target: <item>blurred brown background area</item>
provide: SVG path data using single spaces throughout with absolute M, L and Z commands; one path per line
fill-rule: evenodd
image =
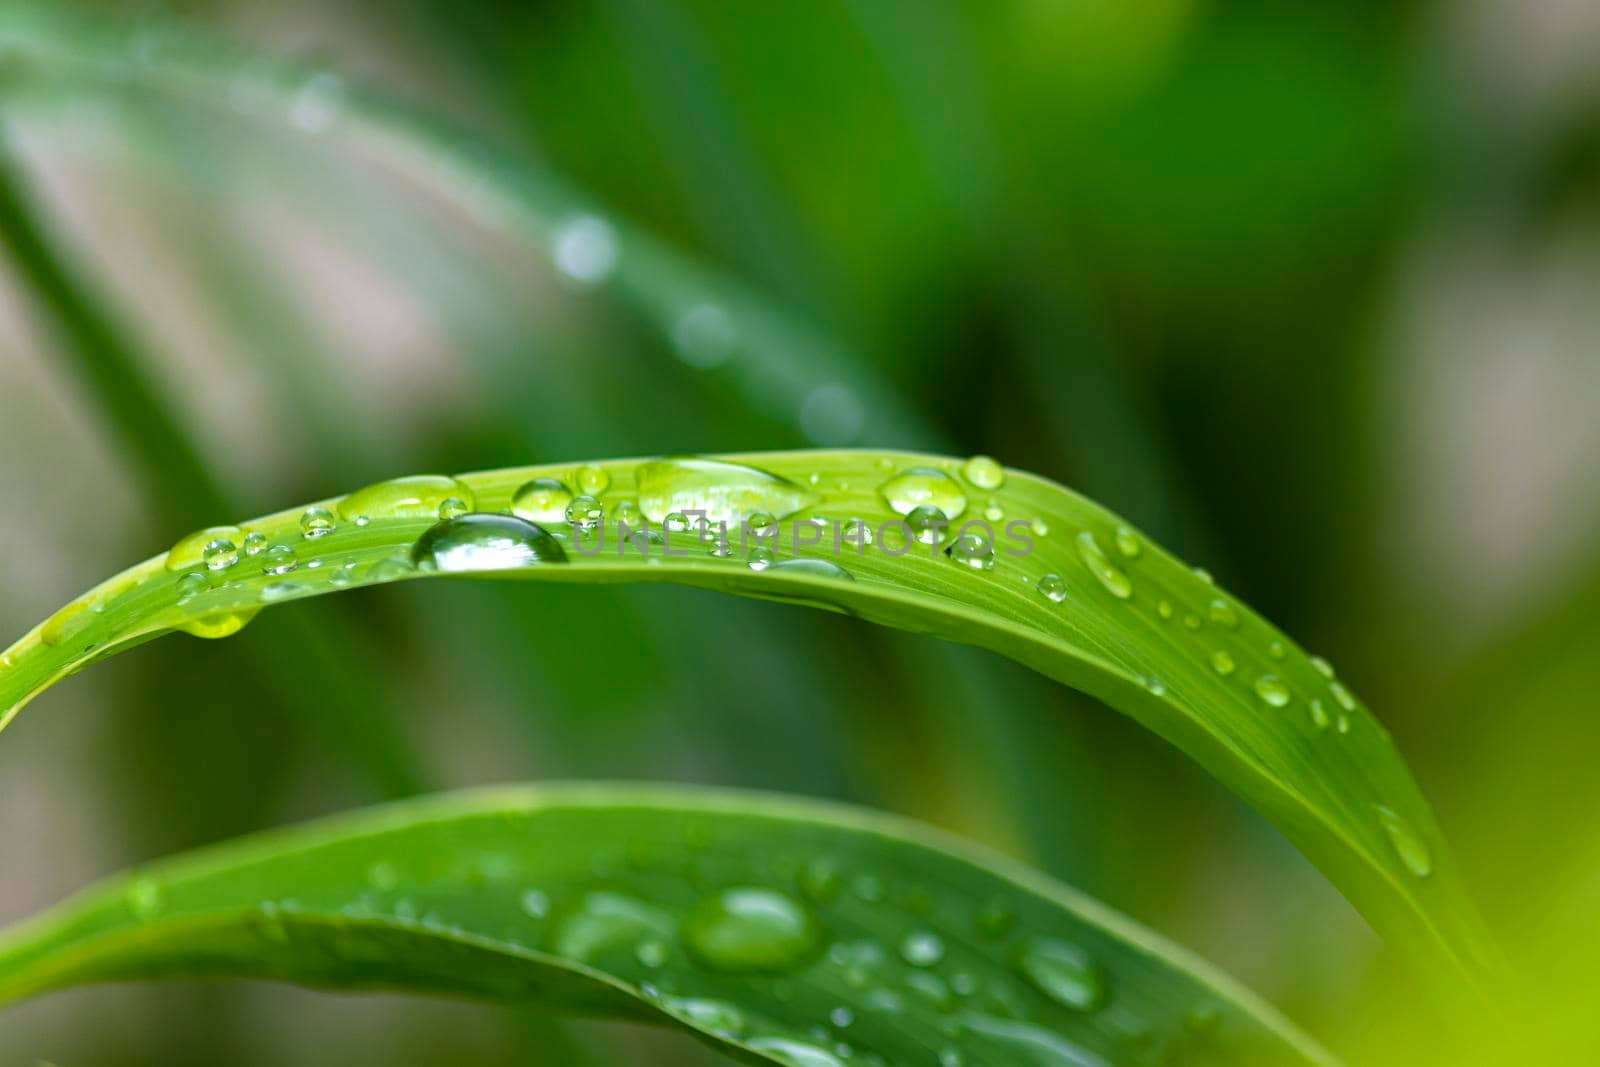
M 855 445 L 981 452 L 1061 480 L 1115 508 L 1337 663 L 1389 727 L 1430 793 L 1496 928 L 1543 968 L 1600 948 L 1600 785 L 1593 776 L 1600 655 L 1600 6 L 1586 0 L 1309 4 L 1083 0 L 725 4 L 701 0 L 570 0 L 521 3 L 9 5 L 0 12 L 0 133 L 35 222 L 113 323 L 154 402 L 118 413 L 92 360 L 64 343 L 11 259 L 0 260 L 0 635 L 7 642 L 75 594 L 199 525 L 272 510 L 395 474 L 661 452 Z M 1195 949 L 1251 985 L 1337 1050 L 1361 1046 L 1347 1024 L 1404 981 L 1350 908 L 1254 814 L 1133 724 L 994 657 L 828 617 L 684 590 L 513 588 L 438 582 L 273 611 L 227 643 L 173 638 L 95 668 L 44 696 L 0 742 L 0 921 L 20 918 L 113 869 L 203 842 L 409 793 L 496 781 L 596 777 L 727 783 L 857 801 L 927 819 L 1020 855 Z M 61 994 L 5 1014 L 0 1064 L 711 1063 L 685 1039 L 502 1009 L 258 987 L 174 986 Z M 368 124 L 355 100 L 387 100 L 480 164 L 459 168 Z M 712 311 L 663 317 L 625 276 L 654 238 L 686 259 L 638 267 Z M 173 426 L 216 497 L 175 467 L 144 463 L 138 443 Z M 267 686 L 253 684 L 271 650 L 309 635 L 315 653 Z M 147 73 L 206 45 L 219 76 L 190 83 Z

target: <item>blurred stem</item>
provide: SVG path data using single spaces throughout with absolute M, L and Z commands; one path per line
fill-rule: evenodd
M 194 528 L 229 512 L 228 504 L 205 464 L 150 381 L 126 330 L 115 324 L 98 299 L 75 277 L 66 260 L 36 222 L 35 198 L 31 196 L 10 151 L 5 129 L 0 128 L 0 235 L 21 280 L 29 289 L 60 340 L 58 350 L 65 355 L 102 411 L 127 456 L 140 468 L 143 482 L 155 496 L 160 512 L 183 520 L 185 528 Z

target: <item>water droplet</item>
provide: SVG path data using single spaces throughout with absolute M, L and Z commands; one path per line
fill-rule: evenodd
M 1329 724 L 1329 717 L 1325 707 L 1320 699 L 1312 699 L 1309 704 L 1309 713 L 1312 724 L 1319 731 L 1326 729 Z
M 937 545 L 943 538 L 944 531 L 948 528 L 947 517 L 939 508 L 929 505 L 919 505 L 906 513 L 905 522 L 917 542 L 927 545 Z
M 1346 715 L 1341 713 L 1337 718 L 1336 723 L 1336 731 L 1341 735 L 1347 735 L 1350 730 L 1350 723 L 1349 719 Z
M 1192 570 L 1194 577 L 1204 584 L 1209 585 L 1214 584 L 1214 578 L 1210 572 L 1203 568 L 1197 567 Z
M 1261 700 L 1272 707 L 1279 708 L 1283 707 L 1290 703 L 1292 694 L 1287 685 L 1275 675 L 1267 674 L 1257 678 L 1254 684 L 1255 691 Z
M 744 1031 L 746 1025 L 742 1013 L 736 1006 L 720 1001 L 696 998 L 665 997 L 662 1002 L 665 1008 L 697 1028 L 724 1036 L 737 1037 Z
M 353 582 L 359 565 L 356 561 L 348 561 L 333 571 L 328 580 L 332 586 L 342 588 L 348 586 Z
M 1119 552 L 1125 557 L 1130 559 L 1139 557 L 1142 552 L 1142 544 L 1138 535 L 1133 529 L 1125 525 L 1120 525 L 1115 532 L 1115 543 Z
M 1379 806 L 1376 810 L 1381 824 L 1395 853 L 1410 873 L 1419 878 L 1428 878 L 1433 872 L 1432 852 L 1424 838 L 1408 820 L 1390 808 Z
M 853 517 L 848 519 L 842 524 L 840 533 L 842 542 L 862 549 L 875 543 L 875 535 L 871 524 L 862 519 Z
M 837 1029 L 846 1029 L 854 1023 L 855 1015 L 849 1008 L 841 1006 L 833 1009 L 829 1014 L 829 1022 Z
M 1237 629 L 1240 623 L 1238 612 L 1230 602 L 1219 597 L 1214 599 L 1209 603 L 1208 614 L 1211 621 L 1230 630 Z
M 449 497 L 441 502 L 437 511 L 438 518 L 445 520 L 461 517 L 470 511 L 465 501 L 457 497 Z
M 683 918 L 682 937 L 685 947 L 702 966 L 728 973 L 776 972 L 792 969 L 806 961 L 820 945 L 821 925 L 805 906 L 785 893 L 772 889 L 753 887 L 734 887 L 705 898 Z
M 197 571 L 193 571 L 184 575 L 177 583 L 177 605 L 182 606 L 188 603 L 196 596 L 208 589 L 209 583 L 205 575 Z
M 541 526 L 517 517 L 491 514 L 470 514 L 439 522 L 420 537 L 412 549 L 411 558 L 417 569 L 453 573 L 503 570 L 548 563 L 565 563 L 568 556 L 558 540 Z
M 797 883 L 804 895 L 814 903 L 827 904 L 836 898 L 842 886 L 843 878 L 837 864 L 827 859 L 817 859 L 809 862 L 800 872 L 797 877 Z
M 984 518 L 991 523 L 996 523 L 1000 522 L 1004 519 L 1005 513 L 1003 509 L 996 500 L 990 500 L 986 505 L 984 511 Z
M 298 569 L 299 563 L 295 556 L 294 548 L 287 544 L 279 544 L 271 547 L 262 556 L 262 573 L 271 576 L 282 576 Z
M 1349 690 L 1340 683 L 1334 682 L 1329 685 L 1330 693 L 1345 711 L 1356 711 L 1357 702 Z
M 1335 670 L 1332 664 L 1322 656 L 1310 656 L 1310 662 L 1313 667 L 1326 678 L 1331 679 L 1335 678 Z
M 218 612 L 182 622 L 178 627 L 182 631 L 203 639 L 219 639 L 228 637 L 237 633 L 255 617 L 260 608 L 251 608 Z
M 909 964 L 916 967 L 931 967 L 942 961 L 946 952 L 944 943 L 937 934 L 927 930 L 916 930 L 907 934 L 901 943 L 900 952 L 903 959 Z
M 737 327 L 731 317 L 720 306 L 710 303 L 692 305 L 680 315 L 672 327 L 671 336 L 673 347 L 679 359 L 690 366 L 702 369 L 711 369 L 725 364 L 735 353 L 739 340 Z
M 712 523 L 727 523 L 733 529 L 756 513 L 767 513 L 782 519 L 813 503 L 814 495 L 783 478 L 757 468 L 709 459 L 675 458 L 648 462 L 637 469 L 639 504 L 650 521 L 664 521 L 670 513 L 701 512 L 700 520 Z
M 579 468 L 574 477 L 574 481 L 579 491 L 587 495 L 596 496 L 604 492 L 610 487 L 611 475 L 603 468 L 586 465 Z
M 550 901 L 548 895 L 537 889 L 529 889 L 522 894 L 520 898 L 521 909 L 530 919 L 541 920 L 548 916 L 550 909 Z
M 41 628 L 40 639 L 46 646 L 59 647 L 83 632 L 93 620 L 86 601 L 78 600 L 67 604 L 52 615 Z
M 297 595 L 311 591 L 310 587 L 298 582 L 273 582 L 263 587 L 260 593 L 260 600 L 265 603 L 269 603 L 292 598 Z
M 1076 540 L 1079 558 L 1106 590 L 1119 599 L 1128 599 L 1132 594 L 1132 584 L 1127 575 L 1109 560 L 1090 531 L 1081 531 Z
M 334 514 L 328 509 L 323 507 L 311 507 L 302 514 L 299 523 L 304 538 L 312 539 L 324 536 L 333 531 L 336 525 Z
M 962 474 L 970 484 L 978 488 L 988 490 L 998 489 L 1005 481 L 1005 470 L 996 460 L 986 455 L 975 455 L 966 461 L 962 469 Z
M 1287 653 L 1286 645 L 1280 641 L 1272 641 L 1267 648 L 1267 653 L 1269 657 L 1275 660 L 1283 660 Z
M 774 554 L 769 550 L 763 547 L 755 547 L 748 553 L 748 569 L 759 572 L 767 569 L 774 561 Z
M 1146 676 L 1141 679 L 1141 684 L 1152 694 L 1158 696 L 1164 696 L 1167 692 L 1167 686 L 1162 680 L 1154 676 Z
M 1161 600 L 1157 608 L 1159 617 L 1164 620 L 1170 620 L 1174 614 L 1174 608 L 1170 602 L 1166 600 Z
M 772 1055 L 791 1067 L 845 1067 L 845 1063 L 823 1048 L 804 1042 L 778 1037 L 761 1037 L 746 1042 L 750 1049 Z
M 812 576 L 854 582 L 854 576 L 846 569 L 828 560 L 811 558 L 791 558 L 772 563 L 764 568 L 767 573 L 778 574 Z
M 978 531 L 969 531 L 958 535 L 945 551 L 947 556 L 956 562 L 977 570 L 986 571 L 992 569 L 995 563 L 994 546 L 990 537 Z
M 756 511 L 746 518 L 745 522 L 756 537 L 764 539 L 778 532 L 778 522 L 771 514 L 764 511 Z
M 604 219 L 594 215 L 578 215 L 562 223 L 554 234 L 552 255 L 555 266 L 565 276 L 583 285 L 599 285 L 612 275 L 620 260 L 619 238 L 614 227 Z
M 241 547 L 246 555 L 253 557 L 258 555 L 268 547 L 269 541 L 265 535 L 259 531 L 252 531 L 244 537 Z
M 908 517 L 918 507 L 930 507 L 938 510 L 945 519 L 954 520 L 966 510 L 967 500 L 959 484 L 944 472 L 929 467 L 913 467 L 902 472 L 883 484 L 880 491 L 884 499 L 896 513 Z
M 230 568 L 238 563 L 240 556 L 237 546 L 233 540 L 226 538 L 218 538 L 208 542 L 203 549 L 203 558 L 206 568 L 214 572 Z
M 632 952 L 640 942 L 649 938 L 666 939 L 672 937 L 674 924 L 671 916 L 661 910 L 622 894 L 611 892 L 595 892 L 585 895 L 577 909 L 560 923 L 553 939 L 556 954 L 580 962 L 591 962 L 603 954 L 625 949 Z
M 577 532 L 589 533 L 599 528 L 604 518 L 604 508 L 594 496 L 580 495 L 572 499 L 566 508 L 565 518 Z
M 1232 656 L 1226 650 L 1218 650 L 1211 656 L 1211 664 L 1217 674 L 1225 677 L 1231 675 L 1235 669 L 1235 663 Z
M 512 497 L 511 508 L 515 516 L 534 522 L 566 522 L 566 511 L 574 496 L 573 491 L 561 482 L 551 478 L 536 478 L 525 483 L 516 490 Z
M 1038 592 L 1051 601 L 1057 603 L 1064 602 L 1068 594 L 1068 587 L 1066 581 L 1058 574 L 1052 572 L 1045 575 L 1039 579 L 1036 587 Z
M 416 475 L 377 483 L 352 493 L 337 505 L 339 517 L 349 521 L 388 519 L 437 519 L 440 506 L 451 497 L 459 499 L 470 509 L 475 506 L 476 496 L 470 488 L 454 478 L 441 475 Z
M 1025 977 L 1041 992 L 1063 1006 L 1082 1012 L 1092 1012 L 1098 1009 L 1106 1000 L 1107 986 L 1104 972 L 1089 954 L 1074 944 L 1059 939 L 1046 938 L 1029 941 L 1024 947 L 1017 960 L 1018 966 Z

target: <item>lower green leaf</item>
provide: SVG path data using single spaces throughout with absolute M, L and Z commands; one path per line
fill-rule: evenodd
M 572 1012 L 677 1025 L 744 1060 L 821 1067 L 859 1064 L 982 1067 L 1135 1064 L 1330 1064 L 1333 1059 L 1253 995 L 1175 946 L 1068 888 L 918 826 L 831 805 L 712 790 L 624 786 L 545 786 L 495 789 L 415 801 L 218 847 L 119 877 L 0 937 L 0 1002 L 81 983 L 150 978 L 244 977 L 343 989 L 384 989 L 541 1004 Z

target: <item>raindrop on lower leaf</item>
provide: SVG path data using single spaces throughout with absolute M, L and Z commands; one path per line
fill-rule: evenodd
M 810 959 L 820 946 L 822 927 L 804 904 L 779 890 L 757 887 L 734 887 L 705 898 L 682 920 L 681 937 L 686 950 L 703 966 L 727 973 L 773 973 L 794 969 Z
M 1017 965 L 1025 977 L 1041 992 L 1060 1005 L 1082 1012 L 1094 1012 L 1106 1001 L 1107 983 L 1103 970 L 1087 952 L 1075 945 L 1059 939 L 1043 938 L 1028 942 L 1017 957 Z

